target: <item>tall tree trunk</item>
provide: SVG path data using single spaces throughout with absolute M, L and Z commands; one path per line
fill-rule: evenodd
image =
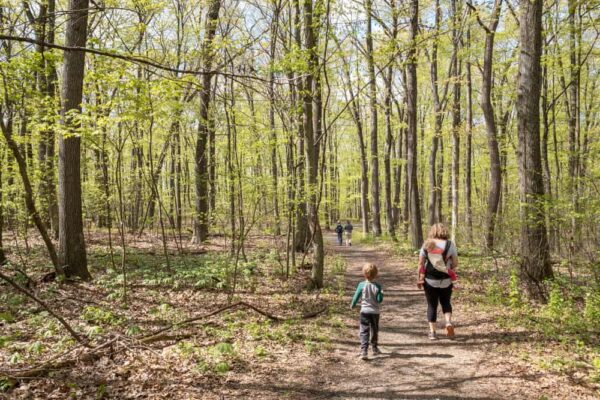
M 59 195 L 59 262 L 67 277 L 77 276 L 85 280 L 92 279 L 87 267 L 87 259 L 85 241 L 83 229 L 81 179 L 80 168 L 80 153 L 81 139 L 77 131 L 79 127 L 78 118 L 74 115 L 81 113 L 85 60 L 85 53 L 78 51 L 66 51 L 64 55 L 64 63 L 62 89 L 62 123 L 69 135 L 59 135 L 59 173 L 58 177 Z M 65 36 L 65 45 L 69 47 L 86 47 L 89 0 L 70 0 L 67 26 Z
M 472 84 L 470 54 L 470 46 L 471 42 L 470 33 L 470 27 L 467 27 L 466 39 L 468 56 L 466 64 L 467 103 L 466 116 L 466 135 L 465 158 L 465 220 L 467 228 L 467 237 L 469 242 L 473 243 L 472 190 L 472 141 L 473 117 Z
M 522 276 L 527 283 L 530 294 L 538 299 L 544 297 L 540 282 L 553 276 L 549 260 L 549 250 L 545 222 L 545 207 L 543 177 L 540 150 L 540 117 L 539 113 L 541 82 L 542 24 L 543 0 L 521 0 L 520 38 L 521 48 L 519 59 L 519 68 L 517 98 L 518 146 L 517 150 L 521 209 L 521 248 Z
M 413 248 L 419 248 L 423 241 L 420 205 L 417 175 L 417 76 L 416 66 L 417 48 L 416 38 L 418 34 L 418 21 L 419 15 L 418 0 L 410 0 L 410 48 L 408 52 L 407 79 L 407 107 L 408 121 L 407 144 L 407 177 L 409 181 L 410 199 L 411 236 Z
M 453 25 L 452 29 L 453 37 L 453 53 L 456 55 L 453 58 L 453 82 L 454 84 L 452 112 L 452 158 L 451 181 L 451 196 L 452 200 L 451 215 L 452 239 L 455 240 L 458 227 L 459 186 L 460 150 L 461 111 L 460 107 L 461 97 L 461 63 L 458 56 L 459 47 L 461 39 L 458 27 L 460 23 L 460 7 L 458 7 L 456 0 L 452 0 Z
M 0 155 L 0 265 L 4 265 L 6 258 L 3 246 L 3 240 L 4 220 L 4 216 L 3 209 L 4 211 L 3 194 L 3 182 L 2 178 L 3 168 L 5 156 L 5 151 L 3 146 Z
M 400 161 L 403 159 L 403 143 L 406 129 L 402 124 L 398 131 L 398 135 L 394 145 L 394 155 L 396 162 L 394 169 L 393 184 L 393 214 L 395 227 L 399 226 L 401 215 L 401 203 L 402 181 L 402 165 Z M 399 102 L 396 103 L 398 115 L 398 119 L 403 125 L 405 122 L 405 117 L 404 108 L 401 108 Z
M 38 189 L 42 209 L 40 213 L 43 220 L 47 227 L 51 229 L 54 237 L 58 239 L 58 209 L 54 161 L 55 151 L 55 134 L 53 124 L 49 122 L 41 133 L 38 148 L 38 159 L 41 175 Z M 56 84 L 58 77 L 54 59 L 45 54 L 46 47 L 36 44 L 36 51 L 39 55 L 39 68 L 37 81 L 38 90 L 46 97 L 41 110 L 42 118 L 53 117 L 56 113 Z M 40 42 L 55 44 L 56 0 L 50 0 L 45 4 L 41 3 L 39 7 L 39 13 L 37 17 L 33 15 L 33 11 L 27 1 L 23 3 L 30 22 L 33 26 L 36 38 Z
M 392 88 L 393 70 L 391 66 L 388 69 L 388 75 L 386 81 L 385 117 L 386 125 L 386 137 L 384 157 L 384 172 L 385 178 L 384 189 L 386 219 L 387 231 L 391 238 L 395 240 L 395 224 L 392 199 L 392 179 L 391 160 L 394 143 L 392 131 Z
M 306 166 L 304 162 L 305 158 L 305 141 L 304 137 L 305 115 L 302 113 L 298 113 L 298 137 L 297 154 L 298 166 L 296 198 L 296 226 L 294 235 L 295 239 L 294 248 L 298 251 L 304 252 L 308 250 L 310 239 L 307 210 L 306 187 L 306 181 L 305 176 Z M 301 35 L 301 18 L 300 0 L 294 0 L 294 42 L 298 49 L 302 48 Z M 302 80 L 298 78 L 298 101 L 303 104 L 302 94 L 305 90 Z
M 568 136 L 569 150 L 568 161 L 569 187 L 572 200 L 571 237 L 571 248 L 575 247 L 575 243 L 580 242 L 580 228 L 577 214 L 579 211 L 579 186 L 580 152 L 580 112 L 579 108 L 580 100 L 580 67 L 577 55 L 578 49 L 578 27 L 576 23 L 576 11 L 580 2 L 577 0 L 568 0 L 569 40 L 569 55 L 570 85 L 568 89 L 569 94 L 568 99 Z
M 274 234 L 278 236 L 281 235 L 281 227 L 278 194 L 278 180 L 277 147 L 277 134 L 275 124 L 275 60 L 280 11 L 281 9 L 281 0 L 278 0 L 274 5 L 273 19 L 271 25 L 270 49 L 269 53 L 270 59 L 269 82 L 269 120 L 270 136 L 271 158 L 271 173 L 274 211 Z
M 377 90 L 373 52 L 372 23 L 372 0 L 366 0 L 365 5 L 367 17 L 366 48 L 367 46 L 367 62 L 369 85 L 370 132 L 370 153 L 371 181 L 371 203 L 372 225 L 372 231 L 375 236 L 381 236 L 381 230 L 380 203 L 379 178 L 378 138 L 378 133 Z
M 209 175 L 207 155 L 207 148 L 209 137 L 209 112 L 211 96 L 211 88 L 212 74 L 208 73 L 212 67 L 214 55 L 213 43 L 216 32 L 218 22 L 221 0 L 210 0 L 205 27 L 205 34 L 202 45 L 201 54 L 202 67 L 205 72 L 202 77 L 202 87 L 200 91 L 200 103 L 198 131 L 195 149 L 195 175 L 196 181 L 195 186 L 196 198 L 193 243 L 200 243 L 205 241 L 208 236 L 209 202 L 209 195 L 208 191 Z
M 343 69 L 346 80 L 344 82 L 350 103 L 350 111 L 357 131 L 360 159 L 361 170 L 360 187 L 361 198 L 360 200 L 363 234 L 369 233 L 369 204 L 368 191 L 369 187 L 368 168 L 368 162 L 364 134 L 364 126 L 360 111 L 359 97 L 353 90 L 349 64 L 344 55 L 340 43 L 336 40 L 339 49 L 342 53 Z
M 318 186 L 319 163 L 318 144 L 315 137 L 314 126 L 321 123 L 314 124 L 313 114 L 315 83 L 316 76 L 319 72 L 316 43 L 317 37 L 315 23 L 313 19 L 313 7 L 312 0 L 304 0 L 304 26 L 306 42 L 305 47 L 308 53 L 308 71 L 306 75 L 303 99 L 304 119 L 304 134 L 305 138 L 308 182 L 308 216 L 310 229 L 312 237 L 313 257 L 313 265 L 311 273 L 313 284 L 318 288 L 323 287 L 323 276 L 324 256 L 323 237 L 319 221 L 317 192 Z
M 441 182 L 437 182 L 437 177 L 438 171 L 436 167 L 437 156 L 441 134 L 444 110 L 440 98 L 438 80 L 438 37 L 433 39 L 432 46 L 430 70 L 430 76 L 432 87 L 432 91 L 434 114 L 434 130 L 429 157 L 429 182 L 428 219 L 428 225 L 432 225 L 437 222 L 440 222 L 441 214 L 438 210 L 438 204 L 441 197 Z M 435 1 L 435 34 L 438 35 L 441 21 L 441 10 L 439 0 Z M 445 99 L 448 86 L 446 83 L 442 99 Z
M 393 60 L 391 60 L 387 71 L 387 76 L 385 82 L 386 86 L 385 109 L 386 133 L 385 151 L 384 155 L 385 193 L 386 222 L 388 233 L 392 239 L 396 239 L 395 233 L 396 227 L 396 220 L 394 216 L 394 203 L 392 197 L 392 182 L 393 178 L 391 164 L 392 156 L 395 150 L 394 140 L 392 130 L 392 123 L 393 81 L 394 77 Z M 396 51 L 396 43 L 398 28 L 398 15 L 396 7 L 396 0 L 391 0 L 390 5 L 392 16 L 392 28 L 391 39 L 394 44 L 394 54 Z
M 488 195 L 488 202 L 486 218 L 486 248 L 491 252 L 494 248 L 496 219 L 497 217 L 502 185 L 502 179 L 500 153 L 497 137 L 497 129 L 493 106 L 491 98 L 493 67 L 493 53 L 495 33 L 497 28 L 501 9 L 502 0 L 495 0 L 494 7 L 492 13 L 492 21 L 486 29 L 486 36 L 482 76 L 481 103 L 485 121 L 488 141 L 488 148 L 490 155 L 490 187 Z

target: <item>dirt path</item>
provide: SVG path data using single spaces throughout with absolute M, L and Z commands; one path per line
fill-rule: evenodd
M 376 263 L 380 268 L 380 278 L 385 294 L 380 324 L 380 348 L 384 354 L 365 362 L 358 358 L 358 318 L 349 319 L 341 337 L 334 340 L 335 349 L 323 367 L 319 387 L 306 392 L 306 398 L 351 399 L 504 399 L 542 398 L 544 376 L 507 365 L 492 352 L 494 339 L 490 333 L 481 332 L 478 321 L 461 314 L 460 304 L 454 304 L 456 332 L 456 339 L 451 341 L 440 335 L 440 341 L 431 341 L 427 338 L 426 305 L 423 293 L 415 287 L 415 267 L 373 248 L 364 246 L 340 247 L 330 238 L 329 249 L 343 257 L 347 263 L 346 295 L 351 296 L 357 283 L 362 280 L 361 267 L 367 261 Z M 438 323 L 441 331 L 443 318 L 440 311 Z

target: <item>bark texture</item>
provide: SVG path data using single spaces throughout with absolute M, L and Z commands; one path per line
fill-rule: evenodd
M 541 80 L 542 22 L 543 0 L 521 0 L 520 38 L 521 42 L 517 96 L 518 146 L 517 150 L 522 223 L 521 230 L 521 245 L 522 275 L 527 283 L 531 295 L 539 298 L 543 296 L 540 283 L 553 275 L 549 260 L 549 249 L 546 230 L 543 176 L 540 149 L 540 110 Z
M 62 90 L 62 105 L 61 116 L 65 131 L 59 138 L 59 173 L 58 180 L 59 202 L 59 250 L 58 255 L 59 263 L 67 277 L 76 276 L 86 280 L 91 279 L 87 266 L 87 259 L 85 241 L 83 231 L 81 174 L 80 170 L 81 160 L 81 139 L 77 131 L 80 125 L 78 119 L 81 109 L 85 62 L 85 53 L 80 51 L 69 51 L 64 53 L 64 60 Z M 75 47 L 86 47 L 89 0 L 71 0 L 69 4 L 69 14 L 65 37 L 66 46 Z

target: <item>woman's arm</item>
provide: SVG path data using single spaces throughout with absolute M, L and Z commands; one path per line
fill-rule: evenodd
M 451 258 L 452 263 L 451 264 L 451 269 L 455 270 L 456 271 L 458 264 L 458 257 L 457 255 L 453 255 Z
M 425 257 L 421 255 L 419 256 L 418 273 L 418 277 L 417 286 L 420 290 L 423 286 L 425 274 Z

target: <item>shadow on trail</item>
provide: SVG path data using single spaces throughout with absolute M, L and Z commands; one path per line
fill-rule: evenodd
M 442 396 L 428 393 L 432 392 L 437 387 L 415 385 L 412 389 L 400 390 L 390 388 L 393 384 L 388 385 L 375 389 L 367 387 L 357 390 L 330 390 L 324 387 L 320 388 L 309 387 L 291 384 L 261 384 L 232 382 L 227 385 L 230 389 L 267 393 L 274 395 L 281 395 L 287 398 L 320 399 L 382 399 L 405 400 L 489 400 L 501 399 L 499 397 L 492 397 L 484 394 L 480 396 L 466 395 L 458 395 Z M 443 380 L 439 383 L 439 387 L 448 388 L 463 383 L 459 380 L 454 382 Z M 498 378 L 502 376 L 490 375 L 476 378 L 477 379 L 489 379 Z

